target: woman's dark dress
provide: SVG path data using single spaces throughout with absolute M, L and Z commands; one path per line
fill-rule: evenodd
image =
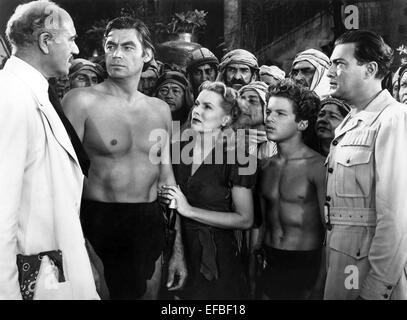
M 188 271 L 187 283 L 179 296 L 184 299 L 237 299 L 242 298 L 240 287 L 240 279 L 243 269 L 242 262 L 238 254 L 236 241 L 233 229 L 224 229 L 211 226 L 183 217 L 182 222 L 183 239 Z M 183 163 L 182 158 L 179 164 L 173 164 L 176 180 L 191 206 L 212 211 L 227 212 L 234 212 L 231 194 L 231 187 L 236 186 L 251 188 L 255 185 L 256 173 L 248 175 L 238 169 L 246 167 L 244 165 L 236 164 L 237 160 L 231 164 L 227 164 L 227 155 L 236 154 L 236 150 L 226 151 L 224 147 L 223 152 L 223 160 L 220 165 L 215 163 L 215 148 L 207 157 L 191 177 L 192 164 Z M 181 150 L 185 145 L 185 141 L 181 146 Z M 190 155 L 192 160 L 192 149 Z

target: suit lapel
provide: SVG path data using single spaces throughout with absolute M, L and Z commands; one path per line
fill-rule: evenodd
M 79 166 L 79 163 L 71 142 L 67 133 L 61 121 L 53 107 L 50 103 L 43 103 L 39 100 L 39 109 L 46 119 L 48 123 L 55 138 L 58 142 L 66 151 Z

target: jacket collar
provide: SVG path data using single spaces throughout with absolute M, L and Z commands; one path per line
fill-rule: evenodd
M 38 104 L 38 107 L 48 122 L 53 134 L 58 142 L 79 166 L 79 163 L 71 142 L 62 122 L 51 103 L 48 94 L 48 89 L 49 85 L 47 79 L 35 68 L 23 60 L 17 57 L 12 55 L 6 62 L 4 69 L 18 77 L 24 84 L 30 88 Z
M 367 105 L 365 109 L 356 113 L 354 108 L 352 109 L 335 131 L 335 138 L 340 136 L 357 126 L 359 121 L 364 122 L 369 127 L 377 118 L 381 114 L 383 110 L 396 101 L 390 94 L 387 89 L 380 91 L 377 97 L 376 97 Z
M 47 100 L 48 98 L 48 87 L 49 85 L 47 79 L 36 69 L 31 65 L 25 61 L 13 55 L 7 60 L 4 69 L 14 74 L 29 87 L 40 101 Z

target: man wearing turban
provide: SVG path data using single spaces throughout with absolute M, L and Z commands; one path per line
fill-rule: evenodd
M 190 110 L 194 102 L 194 99 L 192 91 L 192 87 L 186 77 L 181 73 L 177 71 L 168 71 L 161 75 L 158 79 L 156 85 L 155 96 L 164 101 L 169 105 L 171 112 L 173 121 L 179 121 L 181 126 L 182 126 L 187 119 Z
M 94 85 L 101 82 L 104 79 L 103 74 L 104 72 L 101 66 L 86 59 L 78 58 L 79 59 L 74 59 L 69 70 L 69 75 L 70 89 L 82 87 L 86 87 Z
M 273 66 L 262 65 L 260 68 L 259 76 L 260 74 L 260 80 L 264 82 L 269 86 L 273 86 L 274 87 L 277 83 L 285 78 L 285 72 L 276 66 L 272 65 Z
M 193 88 L 194 96 L 197 97 L 200 85 L 205 81 L 215 81 L 218 72 L 218 68 L 219 62 L 216 56 L 207 48 L 202 47 L 198 48 L 191 52 L 188 62 L 186 71 L 187 71 L 188 78 Z
M 322 52 L 315 49 L 309 49 L 297 54 L 293 62 L 290 77 L 297 83 L 315 92 L 321 99 L 328 96 L 329 88 L 329 80 L 327 76 L 327 73 L 330 66 L 330 59 Z
M 228 86 L 238 90 L 245 85 L 249 84 L 249 83 L 258 79 L 258 73 L 259 69 L 257 59 L 253 54 L 248 51 L 241 49 L 237 49 L 231 51 L 224 55 L 219 66 L 219 73 L 216 81 L 220 81 L 224 83 Z
M 153 59 L 150 63 L 146 70 L 141 73 L 139 85 L 138 86 L 138 90 L 146 95 L 151 96 L 152 96 L 156 87 L 156 83 L 158 79 L 161 74 L 162 65 L 164 65 L 159 61 Z
M 329 152 L 331 143 L 335 136 L 335 131 L 336 129 L 351 110 L 350 106 L 345 102 L 339 99 L 331 97 L 327 97 L 321 101 L 321 106 L 317 118 L 315 126 L 315 130 L 319 141 L 320 150 L 319 150 L 322 155 L 326 157 Z
M 264 109 L 266 105 L 266 97 L 268 90 L 268 86 L 263 82 L 257 80 L 242 87 L 238 92 L 241 99 L 246 102 L 242 105 L 241 115 L 237 121 L 236 126 L 237 129 L 255 129 L 253 130 L 249 130 L 249 152 L 255 155 L 260 159 L 273 156 L 277 152 L 276 145 L 274 142 L 267 140 L 264 124 Z

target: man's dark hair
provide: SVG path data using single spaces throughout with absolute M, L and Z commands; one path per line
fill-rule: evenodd
M 355 44 L 355 50 L 354 55 L 360 65 L 374 61 L 378 64 L 378 70 L 375 77 L 382 80 L 388 73 L 393 60 L 393 50 L 384 41 L 382 37 L 372 31 L 362 30 L 352 30 L 344 33 L 335 41 L 335 46 L 340 44 L 353 43 Z
M 151 39 L 151 35 L 149 30 L 147 26 L 141 20 L 133 18 L 129 16 L 122 16 L 114 19 L 109 22 L 106 27 L 104 34 L 104 43 L 108 35 L 112 29 L 119 29 L 117 30 L 126 29 L 133 29 L 137 31 L 137 36 L 142 45 L 143 55 L 146 51 L 146 49 L 151 49 L 154 58 L 155 49 Z M 144 64 L 143 71 L 147 69 L 149 65 L 149 62 Z
M 308 127 L 303 133 L 304 143 L 315 150 L 318 148 L 316 134 L 314 129 L 318 113 L 321 107 L 321 103 L 320 99 L 316 93 L 303 86 L 296 84 L 292 79 L 284 79 L 277 83 L 275 87 L 270 86 L 268 95 L 267 96 L 267 104 L 270 97 L 282 97 L 288 99 L 292 102 L 293 113 L 295 114 L 295 121 L 298 122 L 302 120 L 308 120 Z

